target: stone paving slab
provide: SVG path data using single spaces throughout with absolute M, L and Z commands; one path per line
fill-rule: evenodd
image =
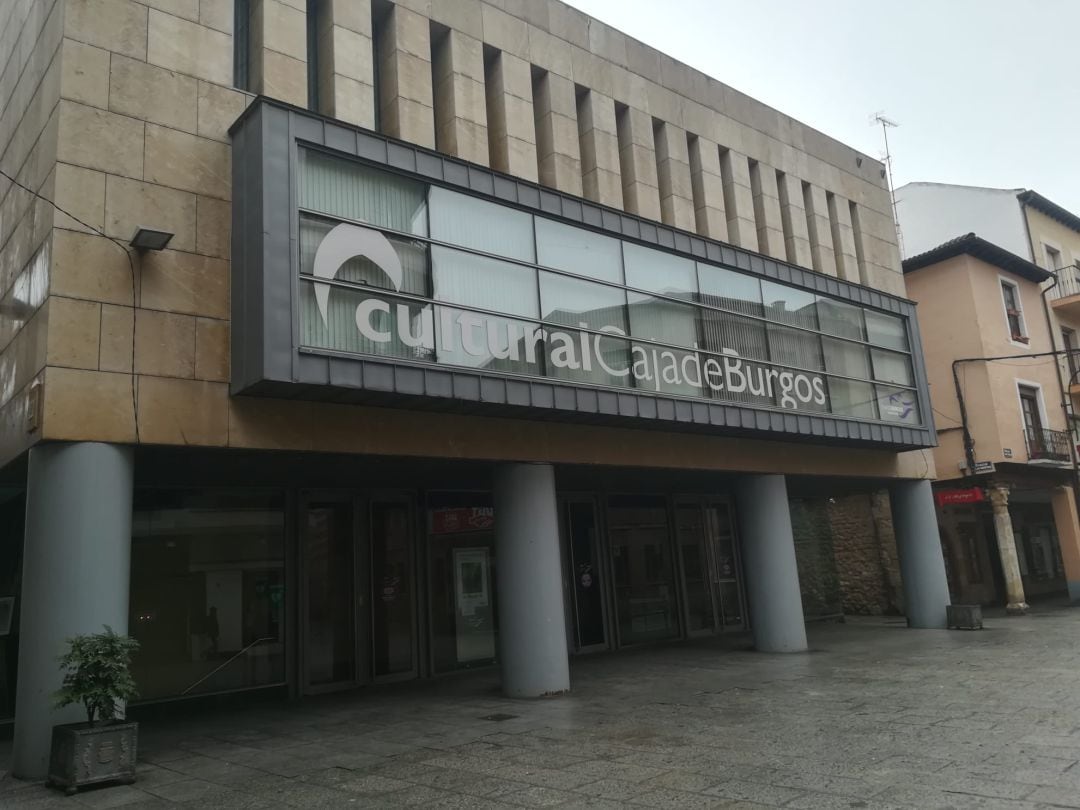
M 8 777 L 0 778 L 0 809 L 75 808 L 401 808 L 660 808 L 928 810 L 1079 808 L 1080 799 L 1080 610 L 1059 607 L 1016 618 L 989 617 L 982 632 L 912 631 L 899 620 L 863 619 L 809 626 L 811 653 L 788 656 L 756 654 L 713 639 L 580 658 L 573 663 L 571 695 L 536 701 L 510 701 L 498 695 L 497 673 L 483 672 L 419 683 L 142 722 L 137 784 L 88 790 L 72 797 Z M 0 766 L 11 758 L 9 742 L 0 744 Z

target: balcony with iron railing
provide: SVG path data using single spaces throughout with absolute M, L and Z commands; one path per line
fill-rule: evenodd
M 1072 442 L 1069 432 L 1063 431 L 1027 428 L 1025 432 L 1025 436 L 1029 461 L 1033 463 L 1066 464 L 1072 464 Z
M 1056 283 L 1048 289 L 1048 297 L 1053 308 L 1061 313 L 1069 315 L 1080 316 L 1080 264 L 1075 264 L 1055 270 Z

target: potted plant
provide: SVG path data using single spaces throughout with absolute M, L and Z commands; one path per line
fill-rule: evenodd
M 138 647 L 138 642 L 105 626 L 103 633 L 76 636 L 68 640 L 69 649 L 59 660 L 64 673 L 62 688 L 55 693 L 55 706 L 59 708 L 81 703 L 87 711 L 87 722 L 55 726 L 52 733 L 49 779 L 51 785 L 73 795 L 82 786 L 110 781 L 134 783 L 137 746 L 137 723 L 117 719 L 117 708 L 138 694 L 129 669 L 131 655 Z

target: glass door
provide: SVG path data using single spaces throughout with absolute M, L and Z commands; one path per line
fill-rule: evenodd
M 415 568 L 413 553 L 413 511 L 411 501 L 403 499 L 376 499 L 371 502 L 369 512 L 369 538 L 371 558 L 372 620 L 372 674 L 376 681 L 405 679 L 417 676 Z
M 705 526 L 713 584 L 712 588 L 720 629 L 738 629 L 745 626 L 745 614 L 740 579 L 740 569 L 732 510 L 730 504 L 725 501 L 709 501 L 704 508 Z
M 596 505 L 592 499 L 566 499 L 562 505 L 562 511 L 567 552 L 566 558 L 572 585 L 570 591 L 572 600 L 571 607 L 575 649 L 579 651 L 607 648 L 607 638 L 604 589 L 606 584 L 602 566 Z
M 717 579 L 713 553 L 710 544 L 713 538 L 710 533 L 707 540 L 705 514 L 700 502 L 679 502 L 675 508 L 675 522 L 683 580 L 684 612 L 687 634 L 691 636 L 714 633 L 719 623 L 719 600 L 714 592 L 717 586 Z
M 301 503 L 301 532 L 303 575 L 302 617 L 304 686 L 306 692 L 316 692 L 355 685 L 367 668 L 361 665 L 357 635 L 357 616 L 365 600 L 357 598 L 358 564 L 359 557 L 356 553 L 356 507 L 353 497 L 308 495 Z
M 678 637 L 679 629 L 675 591 L 675 571 L 671 558 L 667 500 L 662 496 L 635 495 L 631 496 L 611 496 L 607 511 L 613 574 L 613 588 L 619 643 L 625 645 Z

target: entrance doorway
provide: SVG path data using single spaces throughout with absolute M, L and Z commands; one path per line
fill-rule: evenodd
M 711 634 L 726 629 L 740 629 L 744 627 L 744 614 L 738 576 L 739 566 L 730 504 L 721 500 L 694 501 L 680 500 L 675 505 L 675 522 L 684 591 L 684 620 L 688 636 Z
M 568 578 L 574 650 L 583 652 L 609 648 L 605 591 L 606 585 L 606 569 L 603 563 L 597 507 L 594 499 L 589 497 L 564 498 L 560 504 Z
M 371 683 L 417 676 L 415 571 L 413 509 L 406 497 L 361 499 L 349 493 L 306 493 L 300 503 L 300 530 L 302 573 L 301 625 L 303 686 L 307 694 Z

